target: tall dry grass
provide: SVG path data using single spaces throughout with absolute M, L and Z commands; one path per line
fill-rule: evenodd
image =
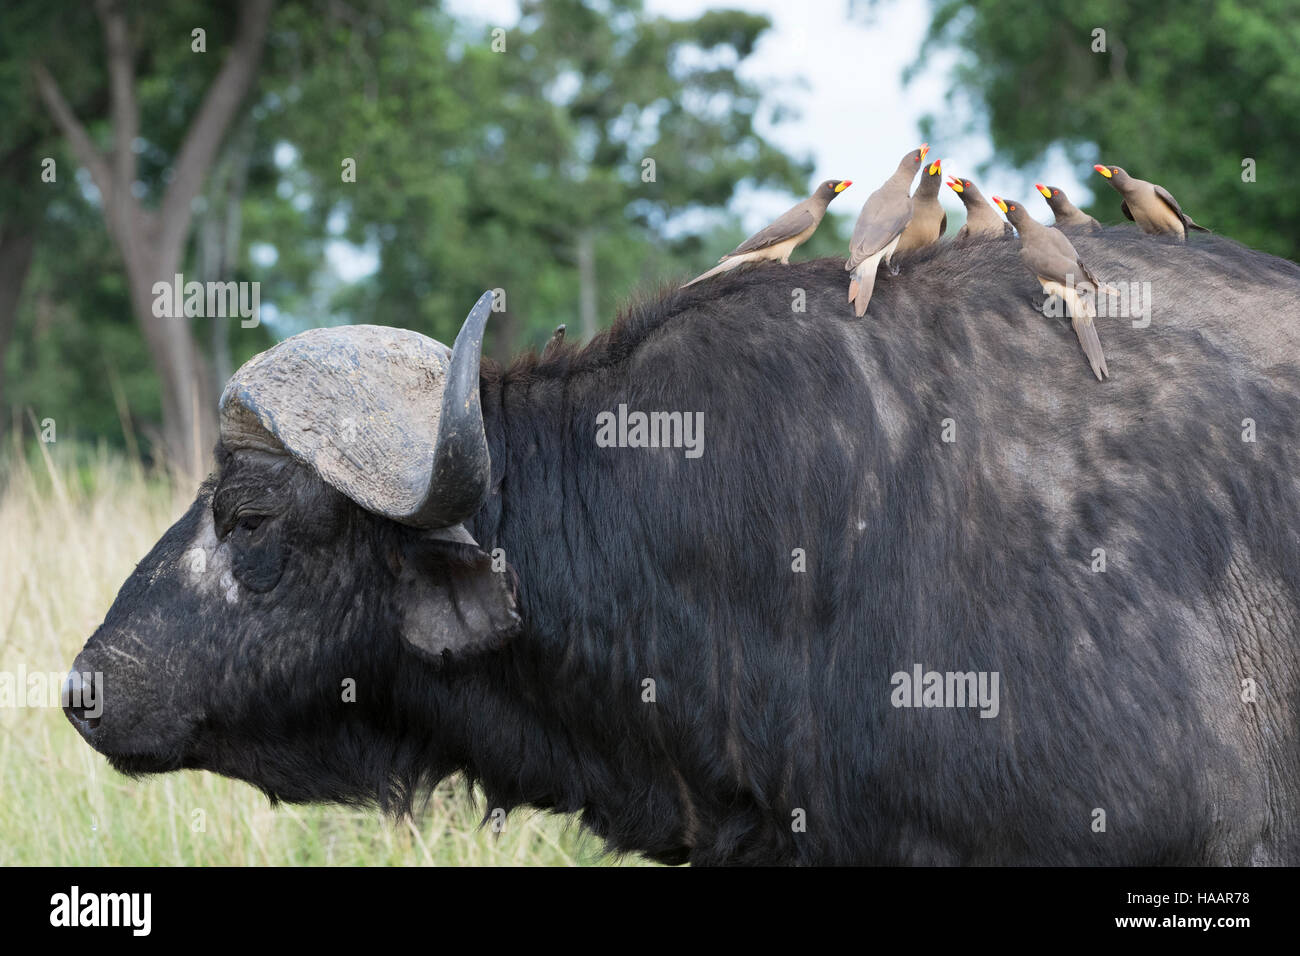
M 581 832 L 573 820 L 523 811 L 510 815 L 501 834 L 479 826 L 483 801 L 470 802 L 461 783 L 445 782 L 417 818 L 392 821 L 374 813 L 327 806 L 273 808 L 250 786 L 206 773 L 185 772 L 134 780 L 119 775 L 80 739 L 57 707 L 9 705 L 0 706 L 0 865 L 565 865 L 627 862 L 603 855 L 599 841 Z M 6 451 L 0 467 L 0 672 L 63 675 L 110 605 L 120 585 L 164 531 L 187 507 L 193 493 L 104 449 L 56 443 Z

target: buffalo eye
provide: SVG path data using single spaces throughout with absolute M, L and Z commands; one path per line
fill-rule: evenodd
M 233 532 L 237 530 L 248 532 L 256 531 L 270 516 L 265 513 L 241 510 L 237 507 L 232 507 L 223 508 L 214 506 L 214 523 L 217 536 L 219 540 L 224 540 Z
M 284 539 L 284 521 L 276 517 L 263 514 L 243 514 L 237 518 L 228 538 L 231 556 L 231 570 L 236 580 L 255 593 L 263 593 L 275 587 L 284 571 L 287 554 Z

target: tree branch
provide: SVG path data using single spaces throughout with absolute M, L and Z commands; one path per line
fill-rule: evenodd
M 113 182 L 110 169 L 104 158 L 65 100 L 56 81 L 41 62 L 35 62 L 32 67 L 39 91 L 53 120 L 66 137 L 79 161 L 89 172 L 101 195 L 106 215 L 111 213 L 114 201 Z M 110 228 L 116 224 L 109 218 Z
M 161 208 L 162 248 L 179 248 L 188 234 L 192 214 L 191 204 L 200 191 L 229 125 L 252 84 L 259 65 L 270 15 L 274 0 L 243 0 L 234 44 L 187 132 L 173 168 L 173 177 L 164 195 Z
M 134 66 L 127 22 L 119 0 L 96 0 L 95 8 L 105 34 L 106 62 L 110 92 L 111 117 L 114 133 L 113 166 L 116 198 L 124 206 L 132 200 L 131 188 L 136 176 L 137 164 L 133 144 L 139 134 L 140 122 L 139 110 L 134 87 Z M 118 212 L 126 213 L 125 207 Z

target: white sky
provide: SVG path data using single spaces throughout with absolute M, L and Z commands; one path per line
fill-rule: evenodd
M 863 201 L 893 172 L 901 156 L 921 143 L 918 121 L 926 112 L 943 113 L 952 53 L 932 59 L 906 89 L 900 74 L 915 59 L 930 18 L 930 4 L 921 0 L 885 0 L 877 5 L 843 0 L 645 0 L 648 12 L 678 18 L 692 17 L 715 7 L 765 13 L 774 23 L 741 71 L 748 79 L 769 83 L 779 99 L 796 107 L 800 117 L 761 131 L 773 142 L 797 156 L 815 160 L 808 191 L 823 178 L 848 178 L 855 186 L 838 201 L 836 212 L 855 216 Z M 944 159 L 944 169 L 976 180 L 985 196 L 995 193 L 1026 202 L 1040 220 L 1052 220 L 1044 201 L 1035 201 L 1033 182 L 1045 182 L 1062 187 L 1077 205 L 1086 205 L 1093 197 L 1085 179 L 1091 168 L 1073 169 L 1056 150 L 1042 167 L 1022 173 L 996 162 L 982 175 L 976 168 L 994 157 L 989 139 L 982 133 L 961 141 L 932 142 L 930 157 Z M 741 190 L 731 206 L 751 231 L 759 228 L 801 197 Z M 448 0 L 446 7 L 457 17 L 510 27 L 519 20 L 516 0 Z M 962 209 L 958 197 L 944 187 L 940 200 L 953 211 Z

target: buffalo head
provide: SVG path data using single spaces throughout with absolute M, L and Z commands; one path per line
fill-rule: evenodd
M 479 394 L 481 344 L 492 296 L 486 293 L 475 305 L 451 349 L 414 332 L 369 326 L 317 329 L 295 336 L 252 359 L 235 374 L 222 395 L 217 467 L 187 512 L 140 563 L 73 664 L 66 714 L 81 735 L 122 772 L 137 773 L 197 767 L 245 779 L 282 799 L 399 800 L 454 757 L 437 754 L 438 740 L 408 733 L 409 714 L 394 703 L 402 689 L 429 700 L 431 727 L 437 728 L 436 675 L 445 658 L 464 659 L 505 642 L 520 624 L 509 584 L 462 523 L 479 510 L 489 493 L 491 466 Z M 98 691 L 92 708 L 82 691 Z

